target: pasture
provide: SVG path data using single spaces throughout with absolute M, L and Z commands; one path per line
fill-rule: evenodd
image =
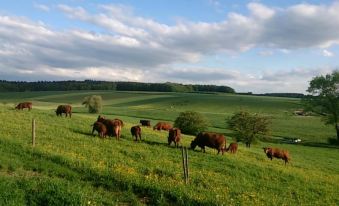
M 142 205 L 146 204 L 157 205 L 339 205 L 339 148 L 327 145 L 327 138 L 336 136 L 334 129 L 323 124 L 318 117 L 308 116 L 293 116 L 293 111 L 300 108 L 299 99 L 247 96 L 220 94 L 125 92 L 96 91 L 74 91 L 70 92 L 38 92 L 0 93 L 0 118 L 1 122 L 0 143 L 0 205 L 40 205 L 45 202 L 54 205 Z M 232 132 L 226 128 L 225 118 L 242 109 L 270 116 L 272 120 L 272 130 L 266 142 L 260 140 L 249 149 L 240 142 L 237 154 L 216 155 L 216 150 L 207 149 L 205 154 L 198 149 L 188 151 L 189 161 L 190 182 L 186 186 L 182 176 L 181 150 L 167 145 L 167 131 L 154 131 L 150 128 L 142 127 L 143 142 L 134 142 L 129 130 L 131 126 L 138 124 L 140 119 L 150 119 L 153 126 L 159 120 L 173 122 L 180 112 L 188 110 L 198 111 L 204 115 L 210 123 L 209 131 L 223 132 L 227 138 L 227 146 L 232 140 Z M 124 122 L 121 142 L 113 139 L 102 139 L 91 135 L 91 125 L 96 120 L 97 114 L 89 114 L 81 104 L 84 97 L 92 94 L 103 96 L 104 105 L 102 114 L 109 118 L 121 118 Z M 271 146 L 289 149 L 292 159 L 286 167 L 281 159 L 269 160 L 263 152 L 262 146 Z M 73 118 L 57 117 L 54 112 L 57 104 L 73 104 Z M 15 104 L 22 101 L 33 101 L 32 111 L 17 111 L 13 109 Z M 31 148 L 31 122 L 34 117 L 37 123 L 37 133 L 36 148 Z M 283 140 L 289 138 L 302 138 L 302 144 L 286 144 Z M 183 135 L 182 144 L 188 147 L 194 136 Z

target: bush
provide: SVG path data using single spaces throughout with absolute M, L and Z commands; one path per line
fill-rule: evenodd
M 191 111 L 187 111 L 185 112 L 181 112 L 177 118 L 176 119 L 174 125 L 174 127 L 180 128 L 183 134 L 197 135 L 200 132 L 206 130 L 208 126 L 208 124 L 204 117 L 200 114 L 196 112 Z
M 102 97 L 98 95 L 91 95 L 93 96 L 89 96 L 85 97 L 82 104 L 86 106 L 85 107 L 89 108 L 88 109 L 89 113 L 99 113 L 101 111 L 102 107 Z
M 271 123 L 270 119 L 267 117 L 261 116 L 257 114 L 250 114 L 249 112 L 245 111 L 241 111 L 236 113 L 229 119 L 226 119 L 226 123 L 228 124 L 228 128 L 236 132 L 236 137 L 238 141 L 245 141 L 247 147 L 250 147 L 251 143 L 255 142 L 256 138 L 259 134 L 264 135 L 268 133 L 269 131 L 269 126 Z

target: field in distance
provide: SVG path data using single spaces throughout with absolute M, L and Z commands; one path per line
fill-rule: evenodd
M 294 116 L 293 111 L 301 107 L 298 99 L 217 94 L 133 92 L 88 91 L 73 91 L 71 92 L 38 92 L 0 93 L 0 118 L 3 126 L 0 132 L 0 195 L 5 198 L 0 199 L 0 205 L 38 205 L 44 202 L 56 205 L 62 203 L 77 205 L 153 204 L 200 205 L 339 205 L 339 149 L 327 144 L 327 139 L 335 136 L 335 129 L 323 124 L 317 116 Z M 248 149 L 241 142 L 237 154 L 216 155 L 216 151 L 207 148 L 206 155 L 199 150 L 193 151 L 189 150 L 189 159 L 190 181 L 188 185 L 184 184 L 182 176 L 181 150 L 167 146 L 167 132 L 154 131 L 150 128 L 142 128 L 144 141 L 138 143 L 134 142 L 129 131 L 130 126 L 137 125 L 140 119 L 150 119 L 153 126 L 159 120 L 173 122 L 179 113 L 187 110 L 201 112 L 209 120 L 210 126 L 208 130 L 226 134 L 228 145 L 232 140 L 232 132 L 227 129 L 225 119 L 237 111 L 244 110 L 269 116 L 272 120 L 272 131 L 268 138 L 271 142 L 258 142 Z M 121 118 L 125 123 L 122 133 L 122 140 L 108 139 L 104 140 L 91 136 L 91 125 L 96 120 L 97 114 L 89 114 L 81 104 L 84 97 L 93 94 L 102 96 L 104 105 L 102 114 L 109 118 Z M 269 161 L 262 150 L 262 146 L 271 146 L 289 149 L 292 158 L 291 163 L 285 166 L 282 160 Z M 71 119 L 56 117 L 54 110 L 58 104 L 73 104 L 74 112 Z M 15 104 L 26 100 L 33 102 L 33 111 L 17 111 L 13 109 Z M 31 148 L 31 122 L 34 117 L 37 123 L 37 141 L 35 149 Z M 285 144 L 283 140 L 300 137 L 302 144 Z M 182 145 L 188 147 L 194 136 L 183 135 Z

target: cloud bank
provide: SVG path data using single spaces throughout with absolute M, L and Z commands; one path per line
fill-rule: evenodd
M 285 8 L 271 8 L 259 3 L 249 3 L 247 6 L 249 13 L 245 15 L 237 13 L 231 13 L 221 22 L 201 22 L 179 21 L 172 25 L 163 24 L 153 19 L 145 18 L 134 14 L 133 9 L 120 5 L 100 5 L 98 13 L 92 13 L 81 7 L 72 7 L 65 5 L 57 5 L 57 11 L 63 13 L 73 21 L 79 21 L 100 28 L 101 32 L 86 31 L 82 28 L 62 31 L 56 30 L 40 22 L 35 22 L 23 17 L 9 16 L 0 16 L 0 77 L 12 80 L 50 80 L 73 79 L 88 79 L 159 82 L 164 81 L 199 83 L 225 84 L 242 91 L 264 91 L 265 86 L 268 93 L 273 90 L 286 91 L 304 90 L 310 77 L 336 68 L 291 69 L 287 71 L 272 72 L 264 70 L 261 75 L 245 74 L 238 70 L 231 68 L 201 68 L 197 63 L 202 57 L 223 52 L 234 54 L 242 53 L 254 48 L 263 48 L 268 50 L 264 55 L 271 55 L 268 49 L 277 49 L 285 51 L 309 48 L 318 48 L 322 50 L 322 55 L 330 57 L 335 55 L 327 49 L 339 43 L 339 1 L 328 5 L 299 4 Z M 177 63 L 197 64 L 196 68 L 192 69 L 176 67 Z M 48 6 L 36 4 L 36 7 L 45 11 L 52 12 Z M 299 81 L 303 81 L 306 85 L 300 85 Z

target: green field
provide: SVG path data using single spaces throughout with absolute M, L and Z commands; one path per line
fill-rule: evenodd
M 339 148 L 328 144 L 327 140 L 335 136 L 335 129 L 323 124 L 319 117 L 307 116 L 293 116 L 293 111 L 301 107 L 298 99 L 217 94 L 125 92 L 95 91 L 74 91 L 72 92 L 40 92 L 0 93 L 0 117 L 1 121 L 0 140 L 0 205 L 141 205 L 145 204 L 160 205 L 339 205 Z M 140 119 L 150 119 L 154 125 L 158 120 L 174 121 L 179 113 L 188 110 L 198 111 L 206 117 L 210 124 L 209 130 L 225 133 L 228 143 L 232 142 L 233 133 L 226 128 L 225 118 L 240 110 L 244 110 L 272 117 L 272 130 L 266 141 L 259 141 L 248 150 L 241 142 L 237 154 L 216 155 L 216 150 L 207 149 L 205 154 L 198 149 L 189 151 L 189 159 L 190 181 L 188 185 L 184 184 L 182 176 L 181 151 L 167 144 L 167 133 L 154 131 L 149 128 L 142 128 L 144 140 L 138 143 L 134 142 L 129 131 L 130 126 L 138 124 Z M 121 118 L 125 123 L 122 133 L 122 140 L 108 139 L 103 140 L 90 134 L 92 123 L 96 120 L 97 114 L 88 114 L 81 104 L 84 97 L 91 94 L 102 95 L 104 102 L 103 114 L 109 118 Z M 285 166 L 282 160 L 269 161 L 262 150 L 262 146 L 272 146 L 288 149 L 292 158 L 291 163 Z M 57 117 L 54 112 L 57 104 L 70 103 L 74 108 L 72 119 Z M 15 104 L 26 100 L 33 101 L 33 111 L 17 111 L 13 109 Z M 31 148 L 31 120 L 36 118 L 37 128 L 36 148 Z M 282 140 L 291 138 L 302 138 L 302 145 L 287 144 Z M 182 145 L 188 146 L 194 137 L 183 135 Z

